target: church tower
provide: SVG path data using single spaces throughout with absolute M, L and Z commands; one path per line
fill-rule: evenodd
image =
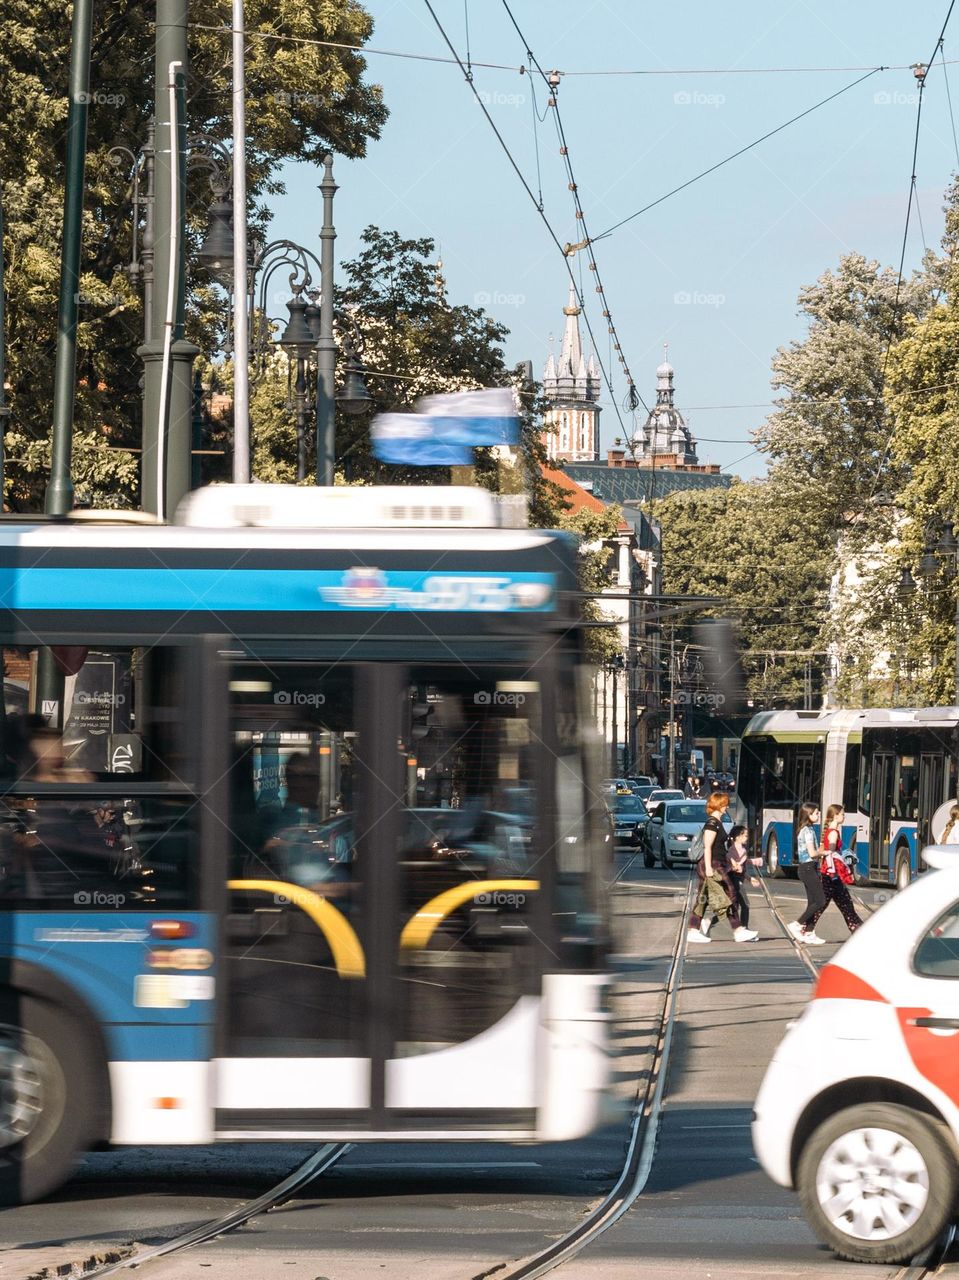
M 563 309 L 566 319 L 561 351 L 558 362 L 550 352 L 544 371 L 543 387 L 549 406 L 545 417 L 544 444 L 550 461 L 592 462 L 599 460 L 600 377 L 595 357 L 591 355 L 588 362 L 584 359 L 578 320 L 580 312 L 574 289 L 571 283 L 567 306 Z
M 656 404 L 650 411 L 645 424 L 632 438 L 632 450 L 637 459 L 650 459 L 657 456 L 674 457 L 677 465 L 696 466 L 698 462 L 696 443 L 682 415 L 675 405 L 674 370 L 668 361 L 668 343 L 664 348 L 664 362 L 656 369 L 657 385 Z

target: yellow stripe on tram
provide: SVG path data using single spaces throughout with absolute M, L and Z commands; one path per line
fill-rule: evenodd
M 259 892 L 282 896 L 307 914 L 320 929 L 330 947 L 337 972 L 342 977 L 366 977 L 365 956 L 359 940 L 353 928 L 339 910 L 317 893 L 294 884 L 276 880 L 245 879 L 227 881 L 230 890 Z
M 400 940 L 401 950 L 418 949 L 426 946 L 439 924 L 451 913 L 466 902 L 482 894 L 490 894 L 498 892 L 531 892 L 540 889 L 540 882 L 536 880 L 502 879 L 467 882 L 440 893 L 420 908 L 404 927 Z

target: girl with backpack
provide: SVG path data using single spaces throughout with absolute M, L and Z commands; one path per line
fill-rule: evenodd
M 707 820 L 701 833 L 702 857 L 696 860 L 696 848 L 690 849 L 699 880 L 699 893 L 691 916 L 687 938 L 688 943 L 709 943 L 708 930 L 713 915 L 728 919 L 736 942 L 756 941 L 758 933 L 742 926 L 736 892 L 729 878 L 726 855 L 727 837 L 721 820 L 729 804 L 728 793 L 716 790 L 706 802 Z

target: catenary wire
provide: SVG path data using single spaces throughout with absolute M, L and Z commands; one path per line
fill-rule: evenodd
M 552 106 L 557 133 L 567 175 L 568 185 L 574 200 L 576 219 L 582 227 L 583 239 L 576 251 L 587 248 L 589 255 L 588 264 L 596 279 L 596 289 L 603 301 L 603 315 L 607 322 L 609 334 L 627 382 L 627 391 L 624 407 L 627 412 L 634 411 L 641 403 L 648 415 L 649 409 L 637 388 L 624 355 L 603 283 L 574 172 L 570 150 L 563 123 L 558 94 L 559 84 L 552 81 L 536 57 L 526 36 L 520 27 L 508 1 L 502 0 L 502 4 L 517 35 L 525 47 L 528 60 L 536 69 L 550 93 L 548 103 Z
M 871 68 L 863 75 L 774 128 L 648 204 L 614 224 L 598 236 L 597 240 L 603 239 L 631 221 L 661 204 L 673 196 L 686 189 L 800 120 L 848 92 L 878 72 L 890 68 L 883 66 Z
M 543 222 L 551 239 L 561 254 L 570 280 L 578 300 L 597 360 L 612 401 L 621 430 L 625 435 L 625 427 L 613 391 L 609 374 L 599 353 L 588 312 L 585 307 L 585 301 L 579 288 L 565 248 L 561 244 L 543 208 L 539 206 L 537 199 L 485 104 L 473 81 L 468 79 L 469 87 L 516 174 Z M 444 27 L 429 0 L 423 0 L 437 28 L 465 78 L 466 70 Z

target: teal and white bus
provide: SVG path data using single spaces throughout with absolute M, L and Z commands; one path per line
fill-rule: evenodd
M 0 716 L 0 1194 L 7 1202 L 42 1197 L 67 1177 L 77 1156 L 99 1144 L 201 1144 L 227 1140 L 564 1140 L 588 1133 L 598 1121 L 609 1075 L 605 1047 L 606 893 L 612 855 L 591 721 L 578 601 L 577 544 L 568 534 L 509 526 L 493 496 L 471 488 L 318 489 L 257 485 L 200 490 L 168 526 L 101 514 L 62 520 L 7 516 L 0 521 L 0 639 L 4 668 Z
M 957 753 L 959 749 L 959 707 L 932 708 L 762 712 L 752 718 L 743 734 L 737 787 L 756 846 L 773 876 L 795 870 L 795 828 L 800 805 L 812 801 L 824 812 L 831 803 L 844 805 L 843 849 L 856 855 L 855 871 L 861 880 L 904 886 L 924 868 L 920 850 L 941 836 L 947 809 L 957 796 Z

